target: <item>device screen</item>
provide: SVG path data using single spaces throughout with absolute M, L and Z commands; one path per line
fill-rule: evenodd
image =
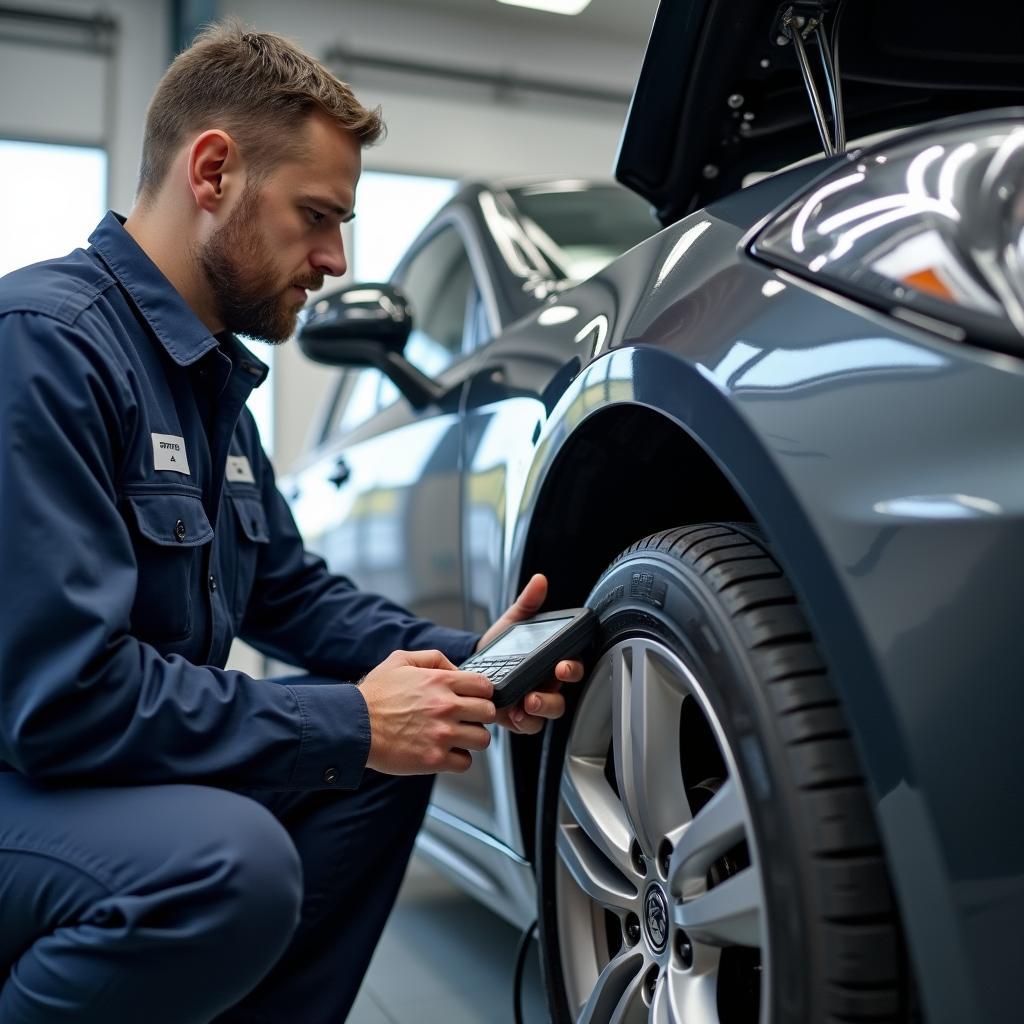
M 514 626 L 503 638 L 487 649 L 487 656 L 528 654 L 562 629 L 573 619 L 563 618 Z

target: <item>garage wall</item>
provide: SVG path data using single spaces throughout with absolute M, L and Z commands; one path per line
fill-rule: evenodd
M 15 139 L 30 138 L 34 141 L 102 146 L 108 133 L 107 116 L 108 74 L 113 72 L 116 60 L 105 55 L 70 52 L 44 44 L 28 45 L 0 37 L 0 136 Z M 73 90 L 68 88 L 69 81 L 76 83 Z
M 109 83 L 105 59 L 53 48 L 42 48 L 0 38 L 0 137 L 107 145 L 109 157 L 109 203 L 116 210 L 125 211 L 131 206 L 141 151 L 141 130 L 148 101 L 166 65 L 170 17 L 165 0 L 45 0 L 14 0 L 8 7 L 90 17 L 99 12 L 115 19 L 120 27 L 116 50 L 109 64 Z M 0 20 L 0 36 L 12 27 L 12 22 Z

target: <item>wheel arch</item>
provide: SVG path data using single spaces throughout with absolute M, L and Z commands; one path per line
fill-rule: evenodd
M 671 527 L 713 520 L 756 521 L 755 516 L 724 471 L 692 435 L 663 413 L 643 405 L 623 403 L 598 410 L 585 419 L 560 447 L 538 493 L 520 563 L 517 591 L 537 571 L 549 576 L 548 605 L 553 608 L 581 606 L 597 579 L 618 553 L 640 538 Z M 524 853 L 533 861 L 535 841 L 535 814 L 541 750 L 540 737 L 514 736 L 511 745 L 512 774 Z M 672 466 L 675 472 L 661 475 L 656 486 L 637 493 L 637 480 L 647 480 L 658 466 Z

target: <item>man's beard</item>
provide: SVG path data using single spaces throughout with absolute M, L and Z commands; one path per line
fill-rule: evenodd
M 196 258 L 209 283 L 219 318 L 226 329 L 271 344 L 278 344 L 287 340 L 294 331 L 301 303 L 288 296 L 288 289 L 279 292 L 279 280 L 264 238 L 258 227 L 259 193 L 254 185 L 248 183 L 229 219 L 196 253 Z M 322 285 L 323 275 L 314 275 L 292 284 L 313 291 Z

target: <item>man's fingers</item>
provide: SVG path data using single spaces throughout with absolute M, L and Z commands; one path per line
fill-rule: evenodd
M 486 630 L 477 645 L 476 650 L 480 650 L 488 645 L 509 627 L 536 614 L 547 599 L 548 584 L 547 579 L 543 574 L 538 573 L 533 575 L 517 598 L 501 617 Z
M 521 734 L 531 735 L 539 733 L 545 727 L 545 719 L 529 715 L 522 715 L 519 721 L 513 720 L 514 729 Z
M 558 663 L 556 667 L 555 674 L 557 679 L 564 682 L 578 682 L 582 680 L 584 673 L 584 667 L 582 662 L 571 660 L 567 660 Z
M 565 699 L 560 693 L 548 693 L 534 692 L 527 695 L 523 701 L 523 708 L 527 715 L 545 719 L 555 719 L 561 717 L 565 710 Z
M 503 722 L 515 731 L 527 734 L 537 733 L 544 727 L 545 721 L 561 718 L 565 711 L 565 700 L 560 693 L 552 691 L 536 691 L 527 694 L 517 706 L 509 708 L 503 718 Z
M 517 615 L 524 618 L 535 615 L 546 599 L 548 586 L 546 577 L 542 574 L 538 573 L 532 576 L 514 603 L 508 614 Z
M 449 751 L 442 769 L 444 771 L 456 773 L 463 773 L 467 771 L 472 763 L 472 758 L 469 752 L 463 749 L 453 749 Z
M 451 748 L 455 750 L 463 749 L 481 751 L 488 747 L 491 739 L 490 734 L 484 726 L 468 723 L 462 723 L 453 729 Z
M 492 701 L 487 699 L 474 697 L 465 697 L 460 704 L 460 717 L 462 721 L 474 723 L 491 724 L 496 720 L 496 708 Z
M 397 663 L 416 667 L 452 670 L 457 668 L 443 653 L 437 650 L 425 650 L 421 651 L 395 651 L 387 660 L 396 659 Z
M 468 697 L 482 698 L 488 700 L 492 697 L 494 690 L 493 683 L 485 676 L 477 673 L 465 672 L 456 672 L 451 675 L 451 683 L 453 692 L 461 696 Z

